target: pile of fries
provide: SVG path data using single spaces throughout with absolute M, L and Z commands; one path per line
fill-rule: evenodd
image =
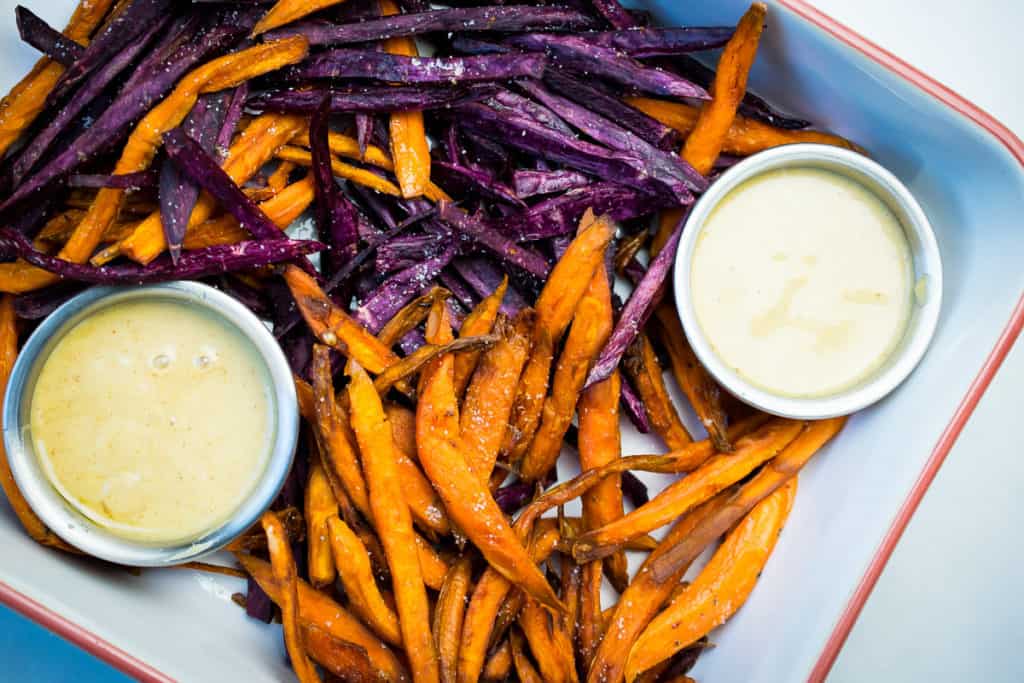
M 809 423 L 770 417 L 723 396 L 687 344 L 666 283 L 688 205 L 732 159 L 793 141 L 856 146 L 775 112 L 745 89 L 767 12 L 755 3 L 735 27 L 651 30 L 614 0 L 592 0 L 592 9 L 515 6 L 431 10 L 417 0 L 281 0 L 272 6 L 183 11 L 169 0 L 83 0 L 62 34 L 21 8 L 22 36 L 46 55 L 0 104 L 0 149 L 4 159 L 0 288 L 0 375 L 6 383 L 22 337 L 58 304 L 91 283 L 132 283 L 198 277 L 227 290 L 271 322 L 292 364 L 304 431 L 290 481 L 261 524 L 229 545 L 240 570 L 192 562 L 189 567 L 243 576 L 249 589 L 237 599 L 254 618 L 278 620 L 298 680 L 481 681 L 683 681 L 710 634 L 742 607 L 769 557 L 795 499 L 799 469 L 844 425 L 844 418 Z M 30 509 L 2 461 L 0 483 L 27 533 L 41 544 L 73 553 Z M 622 455 L 619 410 L 666 444 L 666 454 Z M 668 394 L 664 361 L 708 434 L 691 435 Z M 413 34 L 460 31 L 444 48 L 461 56 L 419 57 Z M 312 205 L 321 242 L 281 234 Z M 633 472 L 677 473 L 679 479 L 650 498 Z M 713 74 L 680 53 L 723 46 Z M 555 484 L 558 458 L 577 459 L 581 475 Z M 624 305 L 612 291 L 616 277 L 636 285 Z M 606 85 L 592 87 L 571 75 L 591 69 Z M 717 544 L 710 561 L 691 577 L 691 563 Z M 562 507 L 580 498 L 582 516 L 568 517 Z M 689 66 L 672 71 L 661 61 L 677 57 Z M 631 575 L 626 553 L 644 557 Z M 642 224 L 659 211 L 655 231 Z

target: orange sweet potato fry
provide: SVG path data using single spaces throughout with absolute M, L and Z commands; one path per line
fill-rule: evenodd
M 349 682 L 369 683 L 381 678 L 363 647 L 335 638 L 326 631 L 314 626 L 302 625 L 301 630 L 303 640 L 310 657 L 324 668 L 325 672 L 334 676 L 337 680 Z
M 693 440 L 683 424 L 669 396 L 663 380 L 663 372 L 653 347 L 647 335 L 641 333 L 627 351 L 624 360 L 623 366 L 637 392 L 641 397 L 652 428 L 662 439 L 671 450 L 678 450 Z
M 334 175 L 365 186 L 382 193 L 394 196 L 401 196 L 401 191 L 394 184 L 372 172 L 346 163 L 332 156 L 331 162 L 332 170 Z M 288 145 L 281 147 L 275 155 L 280 159 L 308 167 L 313 163 L 310 150 L 295 146 Z
M 385 402 L 385 409 L 392 431 L 395 444 L 398 450 L 414 461 L 417 457 L 415 437 L 415 411 L 393 402 Z
M 255 37 L 270 30 L 286 25 L 320 10 L 339 4 L 345 0 L 278 0 L 261 18 L 257 23 L 252 32 L 251 37 Z
M 466 606 L 466 601 L 471 587 L 472 569 L 472 558 L 466 555 L 453 565 L 440 591 L 434 613 L 433 628 L 433 636 L 438 648 L 442 683 L 457 683 L 457 660 Z
M 846 422 L 847 417 L 839 417 L 809 423 L 800 435 L 795 439 L 775 458 L 764 466 L 755 477 L 742 486 L 736 494 L 730 498 L 725 507 L 703 522 L 688 536 L 651 562 L 650 568 L 653 579 L 660 581 L 672 576 L 682 567 L 688 566 L 710 542 L 727 531 L 760 501 L 768 496 L 796 475 L 815 453 L 840 431 Z
M 680 518 L 659 545 L 644 562 L 631 583 L 621 595 L 611 614 L 604 622 L 609 625 L 591 661 L 586 683 L 618 683 L 622 682 L 626 657 L 639 635 L 662 606 L 667 601 L 685 573 L 688 563 L 674 574 L 655 580 L 650 567 L 703 523 L 725 507 L 732 493 L 731 489 L 717 495 Z
M 732 447 L 727 434 L 726 426 L 727 418 L 722 406 L 722 392 L 715 381 L 697 359 L 684 334 L 677 312 L 669 305 L 664 303 L 655 310 L 655 327 L 669 356 L 673 375 L 717 448 L 724 452 L 730 451 Z
M 492 294 L 482 300 L 466 317 L 459 331 L 460 337 L 469 337 L 489 334 L 494 327 L 500 307 L 507 289 L 508 280 L 506 276 Z M 469 351 L 456 354 L 454 369 L 454 382 L 457 396 L 462 396 L 477 365 L 482 352 L 478 351 Z
M 513 661 L 519 681 L 522 683 L 544 683 L 545 679 L 543 679 L 525 653 L 523 639 L 518 631 L 514 631 L 510 636 L 510 645 Z
M 489 482 L 509 421 L 521 373 L 530 351 L 534 316 L 532 309 L 523 309 L 512 322 L 501 316 L 494 326 L 500 340 L 485 352 L 476 367 L 464 397 L 460 419 L 461 442 L 467 465 L 485 483 Z
M 49 95 L 65 70 L 64 66 L 44 56 L 37 62 L 29 73 L 16 84 L 0 102 L 0 158 L 4 155 L 11 146 L 32 123 L 45 106 Z M 85 43 L 107 15 L 114 0 L 80 0 L 63 32 L 66 37 L 80 43 Z
M 428 543 L 420 536 L 416 534 L 415 538 L 417 553 L 424 582 L 426 586 L 434 590 L 440 590 L 450 569 L 450 563 L 437 552 L 435 548 Z
M 603 262 L 605 250 L 614 234 L 614 224 L 604 216 L 596 218 L 589 210 L 581 219 L 579 232 L 559 261 L 554 267 L 537 300 L 533 348 L 520 382 L 504 449 L 512 463 L 519 462 L 529 447 L 538 427 L 547 391 L 554 346 L 558 343 L 569 324 L 596 270 Z
M 863 151 L 856 144 L 836 135 L 814 130 L 791 130 L 774 127 L 769 124 L 737 115 L 729 128 L 721 149 L 723 153 L 741 156 L 748 156 L 772 147 L 803 142 L 830 145 L 858 151 Z M 688 135 L 696 124 L 701 109 L 686 104 L 642 97 L 626 97 L 628 103 L 684 135 Z
M 335 638 L 362 647 L 376 669 L 386 681 L 408 681 L 408 673 L 396 654 L 354 616 L 323 592 L 318 591 L 300 579 L 297 587 L 299 620 L 303 625 L 316 627 L 325 631 Z M 251 555 L 236 554 L 238 561 L 275 603 L 280 604 L 282 590 L 273 575 L 270 564 Z
M 626 539 L 655 530 L 745 477 L 755 469 L 775 456 L 801 432 L 805 424 L 798 421 L 777 419 L 739 440 L 734 453 L 715 456 L 698 469 L 667 487 L 644 505 L 615 521 L 581 535 L 574 544 L 573 553 L 578 561 L 592 561 L 619 549 Z
M 267 179 L 267 187 L 272 190 L 275 195 L 287 186 L 291 173 L 295 170 L 296 166 L 293 162 L 281 162 L 275 169 Z
M 601 606 L 602 562 L 598 561 L 582 565 L 582 583 L 580 591 L 580 606 L 577 630 L 578 644 L 581 660 L 587 664 L 591 661 L 604 634 L 604 621 Z M 628 580 L 620 592 L 624 592 L 628 585 Z
M 336 516 L 328 517 L 326 524 L 329 528 L 329 543 L 338 571 L 338 575 L 352 608 L 375 633 L 388 643 L 400 646 L 402 642 L 397 613 L 385 602 L 376 583 L 373 570 L 366 547 L 355 532 L 342 520 Z
M 338 514 L 338 506 L 330 487 L 326 473 L 318 460 L 311 463 L 305 494 L 305 516 L 307 527 L 308 574 L 311 583 L 316 587 L 322 587 L 333 582 L 335 575 L 335 564 L 331 551 L 327 525 L 327 519 Z
M 745 94 L 749 71 L 754 62 L 767 11 L 767 5 L 756 1 L 741 18 L 734 33 L 722 51 L 710 92 L 712 99 L 703 105 L 693 130 L 686 138 L 682 154 L 685 160 L 704 176 L 709 173 L 722 148 L 736 114 L 737 109 Z
M 482 336 L 464 337 L 441 344 L 425 344 L 387 368 L 374 379 L 374 385 L 382 395 L 398 383 L 421 371 L 439 356 L 443 354 L 473 352 L 485 350 L 493 346 L 497 341 L 496 336 L 484 335 Z
M 560 610 L 562 606 L 544 577 L 530 558 L 517 535 L 509 525 L 487 487 L 469 468 L 458 445 L 457 436 L 446 433 L 452 416 L 457 416 L 458 412 L 452 379 L 453 360 L 450 355 L 441 357 L 434 371 L 426 378 L 417 409 L 417 440 L 420 463 L 444 502 L 451 520 L 477 547 L 491 566 L 550 608 Z
M 451 531 L 450 522 L 440 498 L 418 466 L 396 443 L 395 445 L 396 461 L 403 484 L 405 497 L 415 524 L 426 532 L 447 536 Z
M 304 318 L 312 331 L 322 343 L 335 349 L 344 355 L 354 360 L 369 371 L 377 374 L 399 360 L 391 350 L 382 344 L 362 326 L 332 302 L 312 277 L 297 266 L 290 265 L 285 268 L 283 275 Z
M 285 529 L 276 515 L 268 511 L 261 518 L 261 523 L 267 536 L 268 551 L 270 556 L 272 575 L 279 588 L 277 602 L 281 611 L 285 642 L 292 666 L 300 683 L 313 683 L 321 680 L 305 650 L 300 629 L 297 569 Z
M 232 144 L 222 165 L 223 170 L 234 182 L 240 186 L 252 178 L 296 132 L 305 125 L 303 117 L 283 114 L 264 114 L 252 120 Z M 94 265 L 101 265 L 122 254 L 139 263 L 149 263 L 167 248 L 158 211 L 154 211 L 139 224 L 131 235 L 97 254 L 91 261 Z M 217 205 L 210 195 L 203 193 L 192 210 L 189 222 L 189 231 L 211 217 Z
M 640 674 L 698 640 L 714 628 L 721 625 L 741 607 L 753 589 L 773 549 L 792 506 L 797 487 L 797 477 L 793 478 L 757 505 L 729 534 L 699 575 L 676 596 L 665 610 L 653 619 L 634 644 L 626 661 L 625 678 L 630 683 Z
M 510 675 L 512 664 L 512 657 L 511 648 L 507 639 L 501 642 L 493 651 L 488 658 L 481 676 L 485 681 L 503 681 Z
M 389 320 L 385 324 L 377 334 L 377 338 L 381 343 L 389 348 L 393 346 L 407 333 L 424 322 L 429 314 L 435 299 L 440 296 L 447 296 L 447 291 L 442 288 L 436 287 L 428 292 L 414 299 L 404 306 Z
M 479 679 L 484 666 L 486 652 L 489 644 L 494 638 L 496 619 L 501 608 L 513 586 L 501 573 L 490 567 L 481 575 L 474 589 L 465 615 L 458 664 L 458 683 L 474 683 Z M 558 529 L 550 528 L 535 536 L 530 546 L 530 556 L 534 562 L 544 562 L 553 551 L 559 540 Z
M 521 463 L 521 476 L 528 480 L 535 480 L 543 477 L 556 463 L 565 434 L 570 424 L 589 369 L 611 333 L 613 324 L 611 293 L 606 269 L 602 266 L 596 268 L 584 293 L 578 303 L 570 330 L 553 375 L 550 395 L 544 400 L 540 425 Z
M 552 615 L 531 598 L 527 597 L 519 615 L 518 624 L 526 639 L 544 681 L 551 683 L 567 683 L 576 680 L 574 660 L 571 645 L 566 651 L 563 640 L 558 637 L 559 629 L 554 625 Z
M 368 485 L 374 524 L 384 548 L 391 574 L 403 641 L 415 681 L 439 681 L 438 653 L 430 631 L 430 613 L 410 514 L 405 501 L 394 449 L 392 433 L 378 395 L 369 376 L 358 363 L 350 361 L 347 368 L 350 381 L 347 389 L 351 407 L 350 420 L 358 442 L 365 476 Z
M 358 141 L 353 137 L 332 131 L 328 132 L 328 145 L 331 152 L 335 155 L 360 161 L 391 172 L 394 167 L 391 159 L 387 152 L 376 146 L 367 144 L 364 155 L 360 152 Z M 309 148 L 308 129 L 300 133 L 292 140 L 294 144 Z

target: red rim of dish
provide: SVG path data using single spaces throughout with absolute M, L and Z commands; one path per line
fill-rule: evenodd
M 1024 296 L 1022 296 L 998 339 L 937 442 L 916 481 L 903 502 L 833 629 L 807 680 L 818 683 L 825 679 L 906 527 L 959 435 L 1024 326 Z M 1013 156 L 1024 166 L 1024 143 L 1005 126 L 986 112 L 945 86 L 802 0 L 776 0 L 783 6 L 906 80 L 979 125 L 1007 147 Z M 0 581 L 0 602 L 127 674 L 145 683 L 169 683 L 174 679 L 8 585 Z

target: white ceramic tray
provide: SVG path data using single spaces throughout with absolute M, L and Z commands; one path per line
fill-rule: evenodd
M 799 0 L 770 1 L 769 24 L 750 86 L 770 101 L 857 141 L 908 185 L 931 218 L 940 243 L 946 279 L 942 317 L 932 348 L 909 381 L 885 401 L 855 417 L 838 439 L 814 459 L 802 476 L 794 512 L 754 594 L 737 616 L 713 636 L 719 647 L 702 656 L 693 675 L 706 682 L 823 680 L 899 537 L 968 417 L 1024 324 L 1023 232 L 1019 220 L 1024 211 L 1024 142 L 970 103 Z M 6 506 L 0 508 L 0 600 L 136 678 L 147 681 L 247 680 L 253 683 L 291 680 L 278 630 L 247 619 L 229 597 L 242 582 L 178 570 L 147 571 L 138 577 L 42 549 L 26 539 Z M 666 25 L 732 24 L 745 9 L 745 0 L 660 0 L 646 3 Z M 5 90 L 30 68 L 37 56 L 17 39 L 12 0 L 0 0 L 0 44 L 4 44 L 0 89 Z M 55 25 L 63 25 L 73 0 L 40 0 L 27 4 Z M 649 452 L 652 444 L 629 430 L 625 452 Z

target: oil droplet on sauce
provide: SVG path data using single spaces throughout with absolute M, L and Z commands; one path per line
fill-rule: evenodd
M 798 397 L 826 396 L 854 386 L 874 373 L 899 345 L 906 328 L 913 302 L 912 257 L 900 221 L 874 193 L 853 179 L 820 168 L 798 168 L 773 170 L 748 181 L 731 191 L 707 218 L 694 251 L 690 281 L 697 320 L 718 358 L 751 383 L 774 394 Z
M 115 304 L 83 319 L 59 341 L 44 362 L 31 397 L 31 437 L 40 461 L 57 490 L 86 516 L 124 538 L 156 543 L 193 540 L 230 518 L 253 489 L 265 469 L 271 445 L 272 404 L 266 367 L 254 345 L 231 325 L 199 307 L 170 300 L 153 299 Z

